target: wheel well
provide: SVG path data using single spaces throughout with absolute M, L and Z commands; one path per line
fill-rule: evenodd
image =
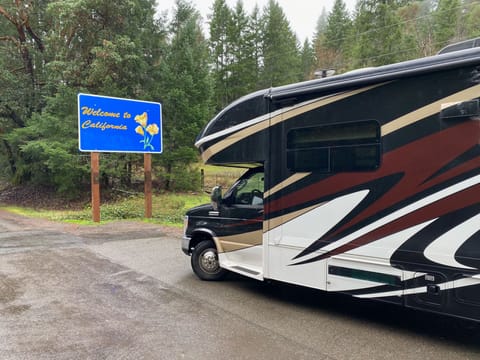
M 194 248 L 201 242 L 206 240 L 211 241 L 214 243 L 215 243 L 212 236 L 210 234 L 203 232 L 196 232 L 192 234 L 192 237 L 190 241 L 190 249 Z

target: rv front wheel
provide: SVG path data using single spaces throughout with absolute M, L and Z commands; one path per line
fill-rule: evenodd
M 222 279 L 226 275 L 226 270 L 221 268 L 219 262 L 217 250 L 213 242 L 211 241 L 202 241 L 195 247 L 192 253 L 191 258 L 191 265 L 194 272 L 200 279 L 213 281 Z

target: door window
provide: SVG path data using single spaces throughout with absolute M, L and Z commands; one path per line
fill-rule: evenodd
M 238 205 L 244 205 L 263 206 L 264 177 L 263 171 L 261 172 L 254 172 L 249 176 L 242 177 L 233 187 L 228 197 L 231 205 L 235 204 Z

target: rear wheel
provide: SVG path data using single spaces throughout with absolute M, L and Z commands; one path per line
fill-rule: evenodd
M 208 240 L 200 242 L 194 249 L 191 256 L 191 265 L 194 272 L 200 279 L 213 281 L 222 279 L 226 274 L 226 270 L 220 267 L 217 250 L 213 242 Z

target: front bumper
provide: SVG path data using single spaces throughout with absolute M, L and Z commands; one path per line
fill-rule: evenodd
M 181 247 L 183 252 L 187 255 L 191 255 L 190 243 L 191 239 L 190 237 L 185 236 L 182 238 Z

